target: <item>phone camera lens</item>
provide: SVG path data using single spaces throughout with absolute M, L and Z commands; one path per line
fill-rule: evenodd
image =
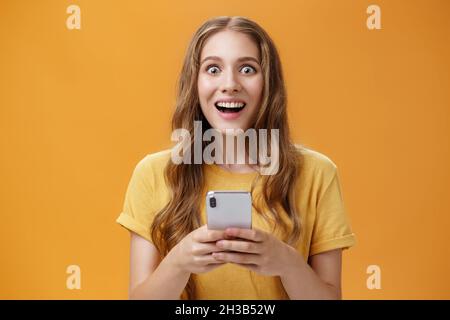
M 216 199 L 213 197 L 211 197 L 210 200 L 210 205 L 212 208 L 216 207 Z

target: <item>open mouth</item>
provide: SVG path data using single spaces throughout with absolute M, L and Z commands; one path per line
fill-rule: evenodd
M 237 103 L 239 104 L 231 103 L 217 103 L 217 101 L 214 105 L 220 112 L 227 113 L 236 113 L 244 109 L 246 105 L 246 103 Z

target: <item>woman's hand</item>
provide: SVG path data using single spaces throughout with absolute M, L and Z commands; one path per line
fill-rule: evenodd
M 234 263 L 261 274 L 271 276 L 282 276 L 292 260 L 297 258 L 298 253 L 292 247 L 270 234 L 259 229 L 252 229 L 230 228 L 225 230 L 225 237 L 230 236 L 241 239 L 227 240 L 220 240 L 216 242 L 217 247 L 223 249 L 233 251 L 231 252 L 213 252 L 213 257 L 219 261 Z
M 226 262 L 219 261 L 213 257 L 211 253 L 221 251 L 224 250 L 216 246 L 215 241 L 222 239 L 228 239 L 225 235 L 224 230 L 208 230 L 206 225 L 204 225 L 194 230 L 183 238 L 170 252 L 174 259 L 175 265 L 183 271 L 196 274 L 208 272 L 224 264 Z

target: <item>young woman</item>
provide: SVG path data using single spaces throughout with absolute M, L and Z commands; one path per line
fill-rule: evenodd
M 290 140 L 286 108 L 286 94 L 280 60 L 276 48 L 268 34 L 257 23 L 242 17 L 218 17 L 205 22 L 194 35 L 187 50 L 179 81 L 176 109 L 172 121 L 173 129 L 185 128 L 192 134 L 190 146 L 194 145 L 194 122 L 201 121 L 203 131 L 213 128 L 225 136 L 232 129 L 278 130 L 278 171 L 268 175 L 261 175 L 262 163 L 251 164 L 248 155 L 249 146 L 245 144 L 246 164 L 173 163 L 170 149 L 147 155 L 136 166 L 126 192 L 124 209 L 116 221 L 131 232 L 130 299 L 341 299 L 341 251 L 355 244 L 355 238 L 345 212 L 336 165 L 325 155 L 300 145 L 296 145 Z M 246 190 L 252 193 L 252 229 L 207 230 L 204 199 L 208 190 Z M 234 104 L 217 104 L 217 102 L 237 102 Z M 226 158 L 226 152 L 218 154 Z

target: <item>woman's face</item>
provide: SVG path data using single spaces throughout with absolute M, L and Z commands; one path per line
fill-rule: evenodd
M 226 30 L 218 33 L 210 37 L 206 42 L 202 50 L 200 60 L 200 68 L 198 78 L 198 91 L 201 108 L 204 115 L 212 127 L 223 133 L 225 129 L 241 129 L 245 131 L 253 125 L 260 107 L 263 84 L 263 78 L 258 48 L 249 36 L 239 32 Z

